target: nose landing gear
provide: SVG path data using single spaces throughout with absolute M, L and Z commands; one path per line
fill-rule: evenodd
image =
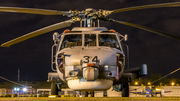
M 87 91 L 85 91 L 85 93 L 84 97 L 88 97 L 89 92 Z M 94 91 L 90 91 L 91 97 L 94 97 Z

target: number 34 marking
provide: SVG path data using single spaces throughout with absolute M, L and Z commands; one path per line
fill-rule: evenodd
M 82 62 L 86 63 L 89 63 L 90 56 L 85 56 L 82 58 L 85 58 L 85 61 Z M 98 59 L 98 57 L 96 55 L 92 60 L 92 62 L 97 62 L 95 63 L 99 62 Z

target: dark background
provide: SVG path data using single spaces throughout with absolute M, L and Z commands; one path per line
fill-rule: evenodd
M 180 63 L 179 59 L 180 55 L 180 41 L 177 41 L 160 36 L 150 32 L 145 31 L 113 22 L 108 23 L 106 22 L 101 22 L 101 26 L 107 27 L 109 29 L 113 29 L 122 34 L 128 34 L 128 42 L 124 42 L 130 47 L 130 67 L 134 67 L 139 66 L 145 62 L 148 66 L 148 73 L 162 73 L 163 75 L 167 74 L 176 69 L 180 67 Z M 51 47 L 53 44 L 52 36 L 55 31 L 53 31 L 11 46 L 12 47 L 6 48 L 0 47 L 0 75 L 11 80 L 17 81 L 18 67 L 21 71 L 20 75 L 22 81 L 33 81 L 38 80 L 45 81 L 47 80 L 48 72 L 52 71 L 50 65 L 51 67 Z M 111 10 L 128 7 L 136 6 L 159 3 L 176 2 L 180 0 L 0 0 L 0 6 L 20 7 L 59 10 L 65 11 L 70 10 L 83 10 L 87 8 L 102 9 L 107 10 Z M 165 8 L 149 9 L 124 12 L 112 15 L 110 17 L 117 20 L 120 20 L 143 25 L 161 30 L 170 33 L 174 35 L 180 36 L 180 6 L 175 8 Z M 69 18 L 61 16 L 54 16 L 36 15 L 30 14 L 10 13 L 0 12 L 0 44 L 1 44 L 15 38 L 46 26 L 60 22 L 69 19 Z M 74 24 L 70 27 L 58 30 L 56 31 L 60 33 L 67 29 L 71 29 L 80 25 L 78 23 Z M 179 77 L 179 71 L 170 77 Z M 0 79 L 0 83 L 5 80 Z

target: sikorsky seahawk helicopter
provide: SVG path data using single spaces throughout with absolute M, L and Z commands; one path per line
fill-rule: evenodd
M 55 32 L 53 36 L 54 44 L 52 47 L 52 69 L 54 72 L 48 74 L 48 81 L 51 82 L 51 95 L 57 95 L 59 90 L 64 87 L 67 87 L 76 91 L 85 91 L 85 97 L 87 97 L 89 92 L 91 92 L 91 96 L 94 96 L 94 91 L 103 91 L 107 90 L 113 86 L 114 91 L 122 91 L 122 97 L 129 97 L 129 87 L 128 82 L 132 82 L 131 81 L 132 74 L 136 74 L 136 78 L 147 75 L 147 67 L 145 63 L 142 66 L 134 68 L 125 68 L 127 58 L 126 51 L 124 51 L 122 41 L 127 39 L 127 35 L 122 35 L 114 30 L 108 30 L 107 28 L 99 26 L 99 21 L 115 22 L 144 30 L 151 32 L 170 38 L 177 40 L 180 40 L 180 37 L 175 36 L 158 30 L 140 25 L 135 24 L 122 21 L 118 21 L 110 18 L 107 16 L 115 13 L 136 10 L 152 8 L 169 7 L 176 7 L 180 6 L 180 2 L 174 2 L 172 3 L 168 3 L 147 5 L 132 7 L 124 8 L 113 10 L 103 10 L 101 9 L 97 10 L 90 8 L 80 11 L 79 10 L 61 11 L 41 9 L 26 8 L 8 7 L 0 7 L 0 11 L 5 12 L 27 13 L 45 15 L 62 15 L 72 18 L 66 21 L 54 24 L 32 32 L 2 44 L 1 47 L 8 47 L 12 45 L 42 34 L 53 31 L 58 29 L 67 27 L 76 22 L 80 22 L 80 27 L 75 27 L 71 30 L 66 30 L 60 34 Z

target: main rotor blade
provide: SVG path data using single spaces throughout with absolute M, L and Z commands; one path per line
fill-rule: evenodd
M 145 9 L 154 8 L 167 7 L 179 7 L 180 6 L 180 2 L 174 2 L 170 3 L 166 3 L 156 4 L 147 5 L 139 6 L 124 8 L 118 9 L 111 11 L 111 14 L 114 13 L 122 12 L 136 10 Z
M 157 34 L 168 38 L 174 39 L 180 41 L 180 37 L 172 35 L 162 31 L 155 29 L 144 26 L 136 24 L 126 22 L 122 21 L 112 20 L 115 22 L 126 25 L 130 26 L 144 30 Z
M 61 15 L 66 13 L 68 11 L 61 11 L 53 10 L 41 9 L 27 8 L 13 7 L 1 7 L 0 5 L 0 11 L 3 12 L 8 12 L 23 13 L 37 14 L 44 15 Z
M 48 26 L 38 30 L 32 32 L 24 35 L 12 40 L 2 44 L 1 47 L 8 47 L 12 45 L 23 41 L 39 35 L 49 32 L 62 28 L 70 26 L 73 22 L 72 20 L 69 20 L 62 22 Z

